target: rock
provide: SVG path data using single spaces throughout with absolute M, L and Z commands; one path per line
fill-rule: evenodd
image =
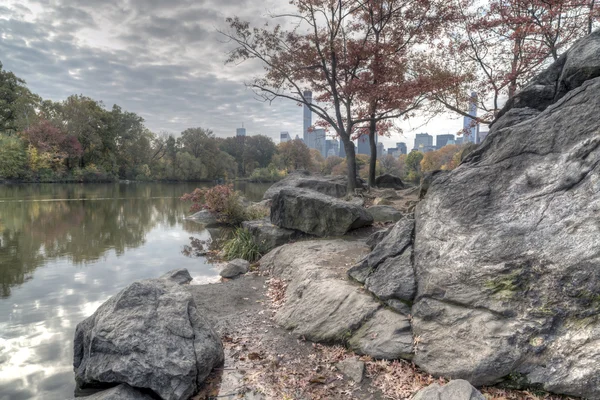
M 352 380 L 357 383 L 361 383 L 363 379 L 364 375 L 365 367 L 365 362 L 361 361 L 356 357 L 350 357 L 339 362 L 335 364 L 336 368 L 346 376 Z
M 453 380 L 442 386 L 437 383 L 432 384 L 416 393 L 412 400 L 487 400 L 484 396 L 468 382 L 464 380 Z
M 76 400 L 152 400 L 155 398 L 150 395 L 142 392 L 126 384 L 122 384 L 112 388 L 87 396 L 81 397 L 77 397 Z
M 490 134 L 498 130 L 518 124 L 531 119 L 539 115 L 541 111 L 527 107 L 522 108 L 514 108 L 507 111 L 503 116 L 498 119 L 494 121 L 490 128 Z
M 223 346 L 218 336 L 198 312 L 192 297 L 185 287 L 174 282 L 173 278 L 180 280 L 183 273 L 179 272 L 175 274 L 167 274 L 166 278 L 152 279 L 135 282 L 108 300 L 91 316 L 77 325 L 74 343 L 74 366 L 76 381 L 83 388 L 111 384 L 126 383 L 134 387 L 148 389 L 164 400 L 177 400 L 191 397 L 213 368 L 223 362 Z
M 374 222 L 390 222 L 388 221 L 396 222 L 402 218 L 403 214 L 399 211 L 393 207 L 384 205 L 375 205 L 368 208 L 367 211 L 373 218 Z
M 414 228 L 414 220 L 404 219 L 397 222 L 387 235 L 379 243 L 368 256 L 363 259 L 357 264 L 348 270 L 348 275 L 355 280 L 364 284 L 368 276 L 375 271 L 380 264 L 387 259 L 397 256 L 403 253 L 406 248 L 412 243 L 412 236 Z
M 367 245 L 373 250 L 385 237 L 390 232 L 393 227 L 393 226 L 388 227 L 390 228 L 380 230 L 370 235 L 366 242 Z
M 395 200 L 400 198 L 400 197 L 394 189 L 384 189 L 386 190 L 382 190 L 378 193 L 378 197 L 385 199 L 391 200 Z
M 241 274 L 247 273 L 250 265 L 248 261 L 241 259 L 236 259 L 228 262 L 225 266 L 219 273 L 220 276 L 226 278 L 233 278 Z
M 207 210 L 202 210 L 192 215 L 187 217 L 186 219 L 195 221 L 196 222 L 201 223 L 205 225 L 214 225 L 219 223 L 215 215 Z
M 379 188 L 384 188 L 395 189 L 400 190 L 406 188 L 400 177 L 389 174 L 382 174 L 375 179 L 375 186 Z
M 416 286 L 414 272 L 412 262 L 412 248 L 409 246 L 404 252 L 397 256 L 388 258 L 379 265 L 372 274 L 368 276 L 365 282 L 365 288 L 382 300 L 398 299 L 403 301 L 412 302 L 416 293 Z
M 376 206 L 388 206 L 394 203 L 390 200 L 391 199 L 378 197 L 373 200 L 373 204 Z
M 188 269 L 182 268 L 184 269 L 178 269 L 170 271 L 159 278 L 162 279 L 166 279 L 180 285 L 186 284 L 192 281 L 193 279 L 189 273 Z
M 419 194 L 419 199 L 423 199 L 426 195 L 429 188 L 432 182 L 437 178 L 447 173 L 449 171 L 437 170 L 436 171 L 428 172 L 424 174 L 420 181 Z M 461 159 L 462 161 L 462 154 Z
M 298 173 L 292 173 L 282 180 L 272 185 L 264 194 L 263 199 L 273 199 L 283 188 L 297 188 L 313 190 L 326 195 L 338 198 L 343 198 L 348 194 L 347 189 L 347 177 L 343 176 L 314 176 L 305 171 Z
M 355 332 L 348 342 L 350 348 L 359 354 L 365 354 L 377 359 L 393 360 L 401 358 L 406 359 L 411 359 L 413 351 L 413 337 L 410 323 L 407 316 L 399 314 L 387 309 L 380 309 L 359 329 Z
M 407 356 L 413 341 L 407 317 L 384 309 L 381 303 L 345 278 L 347 266 L 352 264 L 356 259 L 367 252 L 368 248 L 356 242 L 337 240 L 321 240 L 292 243 L 275 249 L 261 260 L 261 269 L 288 282 L 284 304 L 275 316 L 276 322 L 296 335 L 315 342 L 334 343 L 349 343 L 356 352 L 378 358 Z
M 293 230 L 281 228 L 271 224 L 270 219 L 262 219 L 264 220 L 246 221 L 241 225 L 250 232 L 259 246 L 262 253 L 266 253 L 275 248 L 297 239 L 303 235 L 300 232 Z
M 294 188 L 284 188 L 273 198 L 271 210 L 271 222 L 279 227 L 297 230 L 318 236 L 337 236 L 345 234 L 347 231 L 372 224 L 373 219 L 364 208 L 349 203 L 339 199 L 310 190 Z
M 494 384 L 511 377 L 548 391 L 586 398 L 600 398 L 600 376 L 597 372 L 600 358 L 600 260 L 598 253 L 600 195 L 600 76 L 581 83 L 581 77 L 597 76 L 600 44 L 600 31 L 583 39 L 567 52 L 557 78 L 549 81 L 558 84 L 555 100 L 538 115 L 524 122 L 497 130 L 456 169 L 432 182 L 425 200 L 417 205 L 414 256 L 417 285 L 417 299 L 412 308 L 414 334 L 420 338 L 414 362 L 430 374 L 466 379 L 475 385 Z M 568 62 L 572 58 L 578 60 L 579 67 Z M 570 90 L 563 96 L 561 87 Z

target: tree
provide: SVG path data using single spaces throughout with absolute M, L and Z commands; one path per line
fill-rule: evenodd
M 447 145 L 438 150 L 425 153 L 420 163 L 422 173 L 423 172 L 429 172 L 437 170 L 452 170 L 458 166 L 455 162 L 455 155 L 461 151 L 461 147 L 456 145 Z
M 357 116 L 353 97 L 349 91 L 365 61 L 361 52 L 361 43 L 353 39 L 353 26 L 356 21 L 357 1 L 327 0 L 291 0 L 296 9 L 296 13 L 284 15 L 295 20 L 299 28 L 287 32 L 280 26 L 260 28 L 250 28 L 249 24 L 236 17 L 227 19 L 231 30 L 227 33 L 223 32 L 236 46 L 229 55 L 228 63 L 236 63 L 248 60 L 259 60 L 266 69 L 265 75 L 255 79 L 247 85 L 266 101 L 271 101 L 277 98 L 287 99 L 306 106 L 320 118 L 324 123 L 333 128 L 344 144 L 347 160 L 348 189 L 352 191 L 357 187 L 355 152 L 352 142 L 352 136 L 358 124 L 365 121 Z M 313 91 L 316 102 L 308 101 L 303 94 L 305 88 Z
M 478 93 L 477 106 L 483 114 L 477 118 L 476 122 L 488 124 L 493 121 L 506 99 L 512 96 L 552 61 L 556 60 L 575 40 L 590 32 L 592 24 L 597 18 L 597 11 L 594 6 L 596 0 L 493 0 L 484 3 L 467 0 L 456 0 L 461 11 L 459 21 L 449 33 L 445 57 L 439 59 L 437 63 L 447 70 L 453 68 L 472 78 L 456 81 L 447 88 L 436 92 L 434 98 L 447 108 L 464 116 L 468 116 L 468 105 L 471 100 L 471 92 Z
M 27 159 L 24 144 L 20 138 L 12 136 L 8 136 L 0 133 L 0 177 L 10 179 L 16 179 L 21 177 L 24 173 L 26 169 Z
M 28 127 L 29 123 L 35 118 L 35 107 L 40 101 L 39 97 L 31 93 L 25 85 L 25 81 L 9 71 L 3 70 L 3 66 L 0 61 L 0 132 L 13 133 L 17 132 Z
M 406 171 L 407 173 L 406 178 L 411 181 L 415 181 L 419 179 L 421 174 L 421 161 L 423 160 L 424 154 L 418 151 L 414 151 L 409 153 L 406 159 Z
M 278 144 L 278 151 L 283 167 L 289 171 L 293 170 L 304 169 L 309 170 L 312 166 L 312 160 L 310 150 L 303 141 L 299 139 L 297 139 Z

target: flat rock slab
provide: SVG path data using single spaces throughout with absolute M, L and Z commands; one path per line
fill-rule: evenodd
M 421 390 L 414 395 L 413 400 L 486 400 L 485 396 L 484 396 L 466 380 L 454 380 L 442 386 L 437 383 L 435 383 Z
M 222 363 L 224 355 L 221 341 L 211 326 L 198 311 L 191 294 L 179 282 L 187 279 L 182 271 L 172 271 L 161 278 L 144 280 L 133 283 L 101 305 L 95 313 L 77 326 L 74 343 L 74 364 L 76 381 L 81 388 L 121 383 L 126 383 L 134 387 L 148 389 L 164 400 L 186 400 L 193 395 L 214 367 Z
M 272 185 L 264 194 L 263 199 L 272 200 L 283 188 L 299 188 L 312 190 L 332 197 L 341 198 L 347 196 L 347 177 L 343 176 L 315 176 L 305 171 L 292 173 L 282 180 Z
M 269 219 L 262 219 L 264 220 L 246 221 L 242 223 L 243 228 L 247 229 L 252 235 L 255 241 L 259 246 L 262 253 L 264 254 L 279 246 L 286 244 L 299 238 L 303 235 L 301 232 L 295 230 L 282 228 L 272 224 Z
M 122 384 L 117 386 L 94 394 L 87 396 L 82 397 L 78 397 L 73 400 L 154 400 L 155 398 L 150 395 L 132 387 L 126 384 Z
M 271 208 L 271 222 L 275 225 L 284 228 L 298 230 L 308 234 L 319 236 L 341 236 L 350 230 L 372 225 L 373 219 L 364 208 L 345 201 L 310 190 L 294 188 L 284 188 L 273 197 Z

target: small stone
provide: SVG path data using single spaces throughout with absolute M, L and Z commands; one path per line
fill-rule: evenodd
M 338 370 L 343 374 L 355 382 L 360 383 L 363 379 L 365 367 L 365 362 L 361 361 L 356 357 L 352 357 L 343 360 L 335 365 Z
M 236 259 L 227 263 L 227 264 L 219 273 L 221 277 L 228 278 L 232 278 L 238 276 L 238 275 L 247 273 L 250 265 L 248 261 L 241 259 Z
M 458 379 L 452 381 L 441 387 L 437 382 L 419 391 L 413 398 L 413 400 L 485 400 L 485 397 L 467 381 Z
M 182 269 L 178 269 L 170 271 L 159 278 L 162 279 L 166 279 L 174 282 L 181 285 L 187 284 L 193 280 L 187 269 L 183 268 Z

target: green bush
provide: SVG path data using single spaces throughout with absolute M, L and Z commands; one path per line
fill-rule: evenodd
M 275 168 L 258 168 L 254 170 L 249 178 L 249 181 L 254 182 L 274 182 L 278 181 L 282 179 L 286 176 L 286 172 L 283 170 L 279 170 Z
M 18 137 L 6 136 L 0 133 L 0 178 L 13 179 L 19 178 L 26 174 L 27 170 L 27 156 L 23 142 Z
M 250 262 L 256 262 L 261 256 L 259 245 L 254 240 L 253 236 L 247 229 L 237 228 L 234 232 L 232 238 L 226 241 L 223 247 L 223 251 L 227 260 L 231 260 L 241 258 Z

